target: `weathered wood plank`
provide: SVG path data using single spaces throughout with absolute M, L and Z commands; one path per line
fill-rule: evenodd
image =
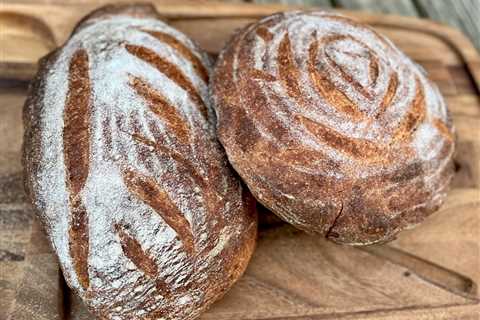
M 10 297 L 10 310 L 0 310 L 0 319 L 4 319 L 2 316 L 4 311 L 10 312 L 6 320 L 48 320 L 63 319 L 63 305 L 62 307 L 63 284 L 57 260 L 53 253 L 39 222 L 35 220 L 29 233 L 29 241 L 26 249 L 27 257 L 18 268 L 19 276 L 15 277 L 16 283 L 16 288 L 14 298 Z
M 13 309 L 8 319 L 9 320 L 57 320 L 64 319 L 63 315 L 62 296 L 62 283 L 60 271 L 54 254 L 33 254 L 26 260 L 24 268 L 24 277 L 20 286 L 16 294 Z
M 372 12 L 377 12 L 389 14 L 394 14 L 410 16 L 418 16 L 418 12 L 415 6 L 411 0 L 348 0 L 334 0 L 337 6 L 348 9 L 356 10 L 360 10 Z
M 436 0 L 415 0 L 422 15 L 431 19 L 439 21 L 461 29 L 467 34 L 477 48 L 480 49 L 480 0 L 444 0 L 440 1 Z
M 21 165 L 20 152 L 22 142 L 21 138 L 23 134 L 23 126 L 21 122 L 19 123 L 17 119 L 21 119 L 22 109 L 21 107 L 25 99 L 25 92 L 15 92 L 11 93 L 12 90 L 8 89 L 6 90 L 2 89 L 0 92 L 1 99 L 0 110 L 1 117 L 0 126 L 0 176 L 17 173 L 22 171 Z M 13 123 L 19 124 L 14 127 L 11 124 Z
M 3 320 L 7 319 L 9 312 L 12 308 L 16 290 L 23 277 L 24 265 L 25 265 L 24 261 L 0 261 L 0 319 Z
M 323 7 L 328 8 L 332 7 L 332 1 L 328 0 L 255 0 L 252 2 L 260 4 L 285 4 L 289 5 L 308 6 Z

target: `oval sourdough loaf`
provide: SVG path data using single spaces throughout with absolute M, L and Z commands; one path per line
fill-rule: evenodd
M 269 16 L 237 33 L 220 55 L 211 82 L 211 88 L 218 120 L 217 132 L 230 161 L 258 200 L 286 221 L 301 229 L 323 235 L 336 242 L 361 245 L 390 240 L 398 231 L 415 225 L 438 208 L 444 199 L 452 174 L 452 156 L 454 149 L 454 131 L 445 103 L 438 90 L 426 77 L 424 70 L 409 59 L 387 39 L 368 27 L 342 16 L 323 12 L 291 12 Z
M 237 280 L 245 269 L 254 248 L 257 224 L 253 198 L 242 187 L 229 168 L 223 152 L 215 137 L 212 111 L 208 96 L 208 80 L 211 63 L 206 55 L 183 34 L 158 20 L 155 10 L 148 6 L 107 7 L 93 13 L 82 21 L 65 45 L 42 60 L 39 71 L 31 87 L 24 111 L 25 132 L 24 157 L 27 190 L 52 242 L 68 285 L 78 293 L 92 312 L 102 319 L 193 319 L 218 298 Z

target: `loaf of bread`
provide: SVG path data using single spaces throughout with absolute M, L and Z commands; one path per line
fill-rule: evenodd
M 106 7 L 93 13 L 82 21 L 65 45 L 42 60 L 25 106 L 24 115 L 25 130 L 24 159 L 27 192 L 44 225 L 55 250 L 68 285 L 77 292 L 91 311 L 101 319 L 193 319 L 227 291 L 244 271 L 254 248 L 257 224 L 254 199 L 235 177 L 215 136 L 214 115 L 208 95 L 208 81 L 211 64 L 208 56 L 183 34 L 160 21 L 153 8 L 141 5 Z
M 438 209 L 444 199 L 453 173 L 454 131 L 445 103 L 436 86 L 427 79 L 425 71 L 408 58 L 386 38 L 368 27 L 343 16 L 324 12 L 289 12 L 269 16 L 239 31 L 219 56 L 211 82 L 211 90 L 218 119 L 217 132 L 231 163 L 259 201 L 283 219 L 301 229 L 319 234 L 339 243 L 359 245 L 390 241 L 400 230 L 414 226 Z

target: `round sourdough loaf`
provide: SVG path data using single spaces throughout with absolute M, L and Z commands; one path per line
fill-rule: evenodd
M 254 200 L 231 171 L 214 132 L 214 113 L 209 102 L 207 85 L 211 63 L 207 55 L 183 34 L 158 20 L 156 12 L 149 6 L 133 5 L 100 9 L 84 19 L 64 46 L 42 60 L 25 106 L 24 115 L 25 130 L 24 161 L 28 194 L 43 223 L 55 250 L 68 285 L 78 293 L 92 312 L 102 319 L 193 319 L 226 292 L 244 271 L 254 248 L 257 226 Z
M 219 56 L 211 83 L 211 90 L 217 115 L 217 132 L 231 163 L 259 201 L 286 221 L 303 230 L 318 233 L 336 242 L 359 245 L 391 240 L 401 229 L 412 227 L 438 208 L 444 199 L 452 174 L 452 154 L 454 150 L 454 130 L 445 104 L 436 86 L 427 79 L 424 70 L 409 59 L 387 39 L 368 27 L 343 16 L 324 12 L 291 12 L 272 15 L 238 32 Z

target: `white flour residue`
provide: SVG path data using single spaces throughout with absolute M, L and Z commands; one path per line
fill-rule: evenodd
M 226 166 L 224 157 L 214 135 L 213 116 L 207 85 L 199 76 L 192 63 L 169 45 L 158 40 L 142 30 L 161 31 L 174 37 L 197 56 L 207 71 L 211 71 L 211 60 L 184 35 L 156 19 L 146 19 L 123 16 L 114 16 L 107 19 L 96 18 L 80 29 L 60 50 L 57 58 L 49 61 L 50 70 L 43 79 L 47 86 L 44 97 L 34 103 L 34 115 L 39 117 L 41 139 L 41 156 L 38 172 L 32 173 L 38 181 L 38 188 L 34 191 L 37 204 L 49 227 L 52 240 L 69 285 L 76 290 L 90 307 L 109 311 L 111 319 L 139 319 L 158 309 L 171 310 L 173 317 L 180 318 L 193 317 L 213 301 L 204 301 L 205 295 L 214 300 L 218 287 L 231 283 L 230 275 L 224 274 L 225 283 L 210 283 L 207 274 L 213 270 L 224 272 L 224 263 L 220 255 L 222 251 L 243 241 L 243 232 L 250 226 L 241 197 L 241 186 Z M 79 283 L 69 250 L 70 211 L 63 153 L 63 122 L 69 82 L 69 67 L 72 56 L 79 50 L 85 50 L 88 56 L 90 88 L 90 106 L 89 129 L 90 134 L 88 176 L 80 195 L 88 215 L 88 265 L 89 287 L 85 291 Z M 128 189 L 124 177 L 125 170 L 136 172 L 149 178 L 161 188 L 189 224 L 194 242 L 194 256 L 188 256 L 181 238 L 160 214 Z M 131 87 L 132 77 L 139 77 L 165 98 L 176 110 L 188 129 L 188 145 L 181 145 L 166 120 L 159 117 L 150 109 L 149 103 Z M 206 107 L 208 115 L 207 120 L 200 112 L 198 104 L 182 86 L 150 64 L 131 54 L 125 48 L 126 43 L 147 48 L 178 69 L 196 92 Z M 125 254 L 116 225 L 121 225 L 126 235 L 137 242 L 140 249 L 158 270 L 154 276 L 145 273 Z M 187 168 L 174 157 L 159 151 L 151 143 L 157 144 L 182 156 L 193 169 Z M 172 295 L 161 294 L 159 284 L 167 286 Z M 194 179 L 192 169 L 206 182 L 200 184 Z M 198 292 L 194 294 L 183 288 L 191 284 Z M 216 201 L 215 210 L 208 209 L 207 201 Z M 147 144 L 137 141 L 136 134 L 147 140 Z M 221 227 L 213 229 L 216 222 Z M 209 249 L 213 241 L 215 249 Z

